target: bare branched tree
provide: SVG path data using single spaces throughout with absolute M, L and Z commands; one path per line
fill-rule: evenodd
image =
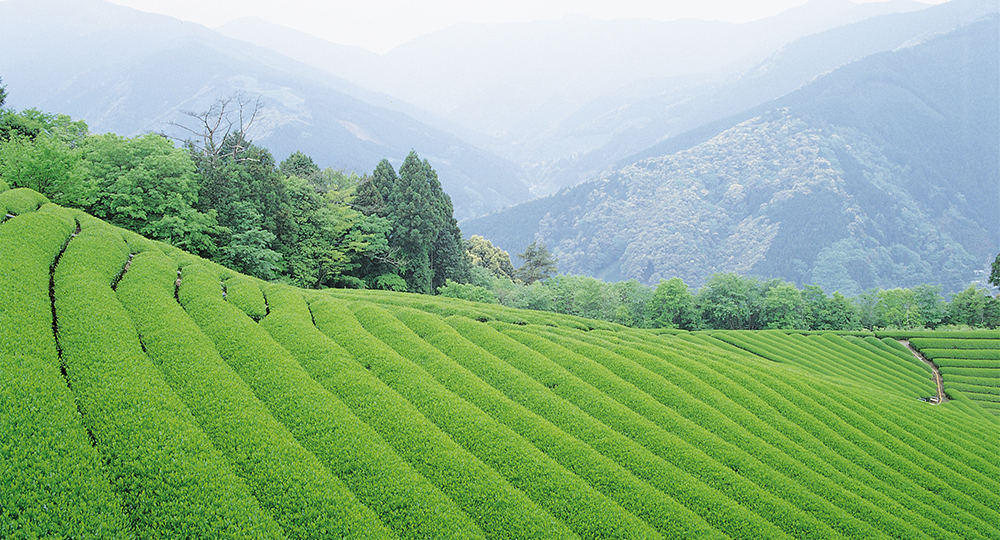
M 252 126 L 261 108 L 260 96 L 252 98 L 242 91 L 238 91 L 225 98 L 218 98 L 208 110 L 202 112 L 180 111 L 185 115 L 197 121 L 197 125 L 193 128 L 178 122 L 170 122 L 169 125 L 179 128 L 189 134 L 187 138 L 169 137 L 189 145 L 207 157 L 214 166 L 225 151 L 236 161 L 250 159 L 241 156 L 247 140 L 246 134 Z M 231 147 L 226 147 L 226 141 L 236 142 Z

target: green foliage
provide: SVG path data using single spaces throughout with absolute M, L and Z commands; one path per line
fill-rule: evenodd
M 481 236 L 473 235 L 470 239 L 465 242 L 465 251 L 472 265 L 486 269 L 496 277 L 514 280 L 514 269 L 508 253 L 493 245 L 490 241 L 485 239 Z
M 558 259 L 552 256 L 544 244 L 539 245 L 537 241 L 527 246 L 524 252 L 516 256 L 523 260 L 522 265 L 515 270 L 514 278 L 528 286 L 536 282 L 543 282 L 557 273 L 557 266 Z
M 15 136 L 7 140 L 0 141 L 0 177 L 10 186 L 16 188 L 28 188 L 41 193 L 57 204 L 69 206 L 84 206 L 95 189 L 88 181 L 81 180 L 77 170 L 80 160 L 80 149 L 69 147 L 50 134 L 40 134 L 33 139 L 22 136 Z
M 50 268 L 76 225 L 68 211 L 34 212 L 7 220 L 0 228 L 0 250 L 15 272 L 0 272 L 0 411 L 0 516 L 0 537 L 11 539 L 61 537 L 92 538 L 125 538 L 129 536 L 128 521 L 122 512 L 121 499 L 112 489 L 106 476 L 99 451 L 93 447 L 82 423 L 73 394 L 62 375 L 55 341 L 49 291 Z
M 282 530 L 260 506 L 244 481 L 233 472 L 224 456 L 219 453 L 188 410 L 144 352 L 134 324 L 110 286 L 127 261 L 128 249 L 118 232 L 95 219 L 81 216 L 81 233 L 71 240 L 55 269 L 53 280 L 54 312 L 57 319 L 59 344 L 68 382 L 80 404 L 83 423 L 93 436 L 93 443 L 104 457 L 108 478 L 120 499 L 137 537 L 284 538 Z
M 471 301 L 483 303 L 494 304 L 498 303 L 496 295 L 492 290 L 487 288 L 470 284 L 463 284 L 448 280 L 445 285 L 438 287 L 437 292 L 440 296 L 452 298 L 458 298 Z
M 971 285 L 963 291 L 952 296 L 951 301 L 948 305 L 946 319 L 950 324 L 965 325 L 972 327 L 982 327 L 995 328 L 1000 327 L 1000 300 L 992 296 L 990 292 L 975 285 Z
M 130 312 L 150 357 L 161 369 L 165 378 L 181 397 L 207 435 L 247 483 L 256 498 L 282 528 L 289 538 L 370 537 L 392 537 L 377 525 L 365 527 L 356 523 L 357 504 L 349 490 L 311 453 L 306 450 L 254 394 L 250 386 L 221 358 L 214 345 L 174 299 L 175 284 L 171 281 L 177 274 L 177 263 L 160 253 L 151 251 L 135 256 L 127 273 L 117 287 L 117 297 Z M 244 275 L 227 279 L 227 300 L 245 299 L 242 304 L 263 311 L 263 296 L 252 280 Z M 190 265 L 185 268 L 185 279 L 199 280 L 198 269 Z
M 647 315 L 653 328 L 677 328 L 687 330 L 694 330 L 698 328 L 701 316 L 696 310 L 694 299 L 686 284 L 679 278 L 672 278 L 668 280 L 661 280 L 647 308 Z
M 195 174 L 195 167 L 187 153 L 174 147 L 166 138 L 153 134 L 128 139 L 112 134 L 89 136 L 81 146 L 81 173 L 93 183 L 97 190 L 91 203 L 86 206 L 88 212 L 117 226 L 131 230 L 149 238 L 166 242 L 190 252 L 210 256 L 216 252 L 214 236 L 218 234 L 214 212 L 203 213 L 194 209 L 198 195 L 198 180 Z

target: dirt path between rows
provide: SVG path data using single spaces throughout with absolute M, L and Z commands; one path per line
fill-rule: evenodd
M 932 361 L 928 359 L 922 354 L 913 348 L 908 340 L 899 340 L 899 342 L 909 350 L 919 360 L 931 367 L 933 375 L 933 379 L 937 388 L 937 404 L 943 403 L 949 400 L 943 389 L 943 380 L 938 366 Z

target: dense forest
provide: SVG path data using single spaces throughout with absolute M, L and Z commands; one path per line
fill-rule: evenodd
M 162 135 L 150 134 L 129 138 L 111 134 L 92 134 L 84 121 L 33 110 L 0 112 L 0 179 L 11 187 L 35 189 L 57 204 L 81 209 L 115 225 L 170 244 L 258 278 L 309 288 L 364 288 L 436 294 L 510 306 L 570 314 L 646 328 L 850 330 L 880 328 L 933 328 L 946 325 L 995 328 L 1000 325 L 1000 301 L 983 288 L 973 285 L 945 301 L 941 286 L 923 285 L 907 289 L 872 289 L 847 297 L 835 291 L 830 297 L 817 284 L 802 287 L 779 279 L 763 279 L 726 272 L 707 274 L 701 288 L 693 292 L 681 277 L 662 279 L 654 287 L 635 280 L 607 283 L 592 277 L 559 275 L 557 260 L 544 243 L 532 242 L 518 256 L 523 262 L 516 270 L 508 253 L 478 235 L 464 241 L 450 200 L 429 163 L 412 150 L 397 169 L 386 159 L 365 175 L 319 168 L 309 156 L 297 151 L 279 163 L 270 152 L 247 139 L 246 132 L 254 117 L 253 103 L 241 95 L 219 100 L 209 111 L 190 115 L 193 124 L 185 127 L 192 136 L 179 145 Z M 1000 283 L 996 262 L 991 283 Z

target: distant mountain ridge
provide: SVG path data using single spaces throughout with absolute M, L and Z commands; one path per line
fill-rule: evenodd
M 981 273 L 1000 247 L 1000 24 L 996 16 L 894 52 L 884 53 L 841 67 L 781 99 L 747 119 L 735 118 L 708 137 L 679 151 L 651 155 L 577 187 L 491 215 L 461 223 L 465 234 L 480 234 L 513 253 L 534 240 L 543 240 L 560 260 L 560 270 L 613 280 L 634 278 L 649 284 L 677 275 L 696 287 L 713 272 L 732 271 L 815 284 L 850 295 L 872 287 L 914 286 L 924 282 L 944 285 L 951 292 L 984 277 Z
M 516 165 L 396 110 L 372 105 L 356 96 L 389 101 L 349 82 L 263 48 L 222 36 L 208 28 L 162 16 L 152 15 L 101 1 L 11 0 L 0 3 L 0 18 L 4 26 L 0 41 L 5 59 L 1 75 L 9 92 L 7 106 L 18 108 L 34 107 L 47 112 L 64 113 L 87 121 L 92 130 L 129 136 L 149 131 L 171 132 L 171 121 L 195 127 L 182 111 L 203 112 L 217 100 L 242 90 L 250 99 L 260 95 L 262 110 L 249 134 L 255 143 L 268 148 L 278 161 L 299 150 L 311 155 L 320 166 L 340 167 L 361 172 L 371 171 L 383 157 L 398 163 L 413 149 L 434 165 L 461 218 L 479 215 L 532 197 Z M 183 130 L 174 130 L 174 135 L 185 136 Z

